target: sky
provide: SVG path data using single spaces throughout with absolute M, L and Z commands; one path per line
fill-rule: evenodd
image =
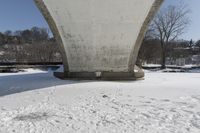
M 33 0 L 0 0 L 0 32 L 3 32 L 7 30 L 12 30 L 12 31 L 28 29 L 34 26 L 49 28 L 48 25 L 38 9 L 37 8 L 34 3 Z M 188 7 L 191 11 L 190 15 L 191 21 L 190 25 L 187 29 L 184 35 L 181 36 L 181 38 L 189 40 L 191 39 L 196 40 L 200 39 L 200 31 L 199 27 L 200 23 L 200 11 L 199 7 L 200 3 L 200 0 L 165 0 L 161 8 L 163 8 L 167 6 L 168 5 L 175 5 L 179 4 L 180 1 L 183 2 L 188 5 Z
M 3 32 L 7 30 L 13 30 L 11 31 L 21 30 L 33 27 L 34 26 L 43 27 L 47 27 L 48 29 L 48 25 L 46 22 L 38 9 L 35 5 L 34 1 L 32 0 L 0 0 L 0 32 Z
M 190 10 L 190 12 L 189 16 L 191 21 L 190 24 L 183 35 L 179 38 L 182 39 L 188 40 L 193 39 L 195 41 L 200 40 L 200 7 L 199 9 L 200 4 L 200 0 L 164 0 L 164 2 L 162 6 L 160 7 L 163 8 L 164 8 L 169 5 L 177 5 L 181 2 L 182 2 L 187 5 L 189 10 Z

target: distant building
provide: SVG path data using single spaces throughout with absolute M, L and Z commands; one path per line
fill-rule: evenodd
M 192 58 L 192 64 L 195 64 L 200 65 L 200 55 L 193 55 Z
M 185 66 L 185 58 L 179 58 L 177 59 L 176 60 L 176 66 Z

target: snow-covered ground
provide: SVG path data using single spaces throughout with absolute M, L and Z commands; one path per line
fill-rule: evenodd
M 191 64 L 187 64 L 183 66 L 173 65 L 166 65 L 166 67 L 175 67 L 188 68 L 195 67 L 199 67 L 199 65 Z M 144 64 L 143 67 L 161 67 L 161 65 L 159 64 Z
M 78 133 L 149 133 L 200 133 L 200 73 L 146 73 L 145 80 L 135 81 L 78 81 L 60 80 L 53 77 L 51 72 L 47 72 L 38 70 L 31 70 L 31 71 L 14 74 L 0 74 L 0 133 Z

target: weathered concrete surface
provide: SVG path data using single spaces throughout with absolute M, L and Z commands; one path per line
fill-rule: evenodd
M 56 38 L 61 45 L 62 54 L 65 67 L 65 75 L 68 77 L 87 77 L 85 78 L 98 76 L 95 72 L 101 72 L 100 76 L 111 77 L 120 77 L 120 74 L 126 77 L 134 77 L 134 67 L 140 46 L 148 25 L 163 0 L 55 0 L 35 0 L 37 5 L 45 16 Z

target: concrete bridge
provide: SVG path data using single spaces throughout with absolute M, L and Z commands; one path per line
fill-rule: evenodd
M 46 19 L 56 39 L 60 46 L 64 67 L 64 73 L 56 73 L 57 76 L 61 76 L 64 78 L 72 78 L 95 79 L 132 79 L 144 77 L 144 73 L 135 65 L 139 49 L 146 31 L 151 20 L 162 3 L 163 0 L 35 0 L 36 5 L 37 5 Z

